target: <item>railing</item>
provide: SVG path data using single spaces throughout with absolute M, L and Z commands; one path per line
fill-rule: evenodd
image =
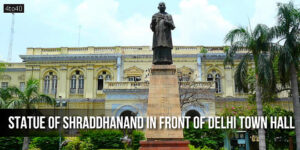
M 43 93 L 45 94 L 49 94 L 49 89 L 48 88 L 44 88 Z
M 61 48 L 42 48 L 41 51 L 42 54 L 60 54 L 61 52 Z
M 105 82 L 104 87 L 104 89 L 148 89 L 149 87 L 149 82 L 131 82 L 128 81 L 124 82 Z M 214 82 L 181 82 L 178 84 L 182 87 L 181 88 L 196 88 L 203 89 L 214 89 Z
M 78 94 L 83 94 L 84 93 L 84 89 L 78 89 Z
M 177 50 L 197 50 L 197 47 L 195 46 L 175 46 L 174 49 Z
M 70 94 L 75 94 L 76 93 L 76 89 L 72 89 L 71 87 L 70 92 Z
M 79 48 L 68 48 L 68 52 L 70 53 L 75 52 L 79 52 L 88 51 L 88 48 L 86 47 L 81 47 Z
M 126 50 L 143 50 L 143 48 L 141 47 L 124 47 L 121 49 Z
M 41 51 L 44 52 L 57 52 L 61 51 L 61 48 L 42 48 Z
M 148 89 L 148 87 L 149 83 L 147 82 L 131 82 L 127 81 L 129 82 L 125 81 L 127 82 L 105 82 L 104 87 L 104 89 Z
M 83 94 L 84 93 L 84 89 L 70 89 L 70 94 Z
M 57 93 L 57 89 L 55 88 L 51 90 L 51 94 L 56 94 Z
M 33 54 L 34 55 L 47 55 L 68 54 L 90 54 L 94 53 L 97 54 L 101 54 L 122 53 L 120 52 L 128 53 L 139 52 L 139 54 L 143 54 L 143 53 L 147 54 L 149 49 L 151 52 L 151 47 L 147 46 L 117 46 L 115 47 L 70 47 L 50 48 L 28 48 L 28 52 Z M 224 51 L 224 47 L 222 46 L 204 46 L 206 47 L 200 46 L 174 46 L 173 50 L 175 50 L 174 53 L 199 53 L 202 48 L 203 48 L 207 49 L 208 53 L 223 53 Z M 248 51 L 244 48 L 243 50 L 239 50 L 238 53 L 244 53 Z
M 94 50 L 95 53 L 99 53 L 108 52 L 115 52 L 116 48 L 114 47 L 95 47 Z
M 208 82 L 210 81 L 204 82 L 190 82 L 186 81 L 188 82 L 182 81 L 184 82 L 179 82 L 180 87 L 183 88 L 199 89 L 212 89 L 216 88 L 214 86 L 214 82 Z

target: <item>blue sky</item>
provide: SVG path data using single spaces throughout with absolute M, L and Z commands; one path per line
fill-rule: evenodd
M 258 23 L 262 23 L 272 26 L 276 24 L 276 2 L 289 2 L 286 0 L 72 0 L 0 0 L 0 60 L 7 60 L 11 21 L 11 14 L 3 14 L 3 4 L 12 3 L 25 3 L 25 14 L 15 14 L 15 30 L 13 46 L 13 62 L 21 62 L 19 55 L 26 54 L 26 47 L 68 47 L 87 46 L 118 46 L 145 45 L 150 46 L 152 41 L 152 33 L 149 27 L 151 16 L 157 11 L 157 4 L 162 1 L 166 3 L 168 13 L 172 14 L 176 28 L 173 32 L 173 45 L 194 45 L 217 46 L 226 45 L 223 41 L 224 35 L 230 30 L 237 26 L 248 26 L 250 21 L 252 27 Z M 81 30 L 80 43 L 78 43 L 78 37 L 79 25 Z M 299 8 L 300 0 L 294 0 L 295 3 Z

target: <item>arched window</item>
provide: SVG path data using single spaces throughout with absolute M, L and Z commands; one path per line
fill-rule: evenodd
M 85 76 L 81 75 L 79 77 L 79 89 L 84 89 L 84 77 Z
M 183 75 L 182 77 L 182 81 L 185 81 L 186 82 L 190 80 L 190 76 L 188 75 Z
M 76 75 L 73 75 L 71 78 L 71 89 L 76 89 Z
M 83 94 L 84 92 L 84 77 L 83 73 L 79 70 L 74 71 L 71 75 L 72 75 L 70 81 L 70 94 Z
M 57 76 L 55 75 L 53 76 L 52 77 L 52 91 L 51 89 L 52 93 L 52 94 L 56 94 L 57 90 Z
M 106 75 L 105 79 L 106 81 L 110 81 L 111 80 L 111 76 L 110 75 Z
M 98 90 L 102 90 L 103 88 L 103 77 L 104 76 L 100 75 L 98 77 Z
M 219 73 L 216 73 L 215 69 L 214 71 L 213 69 L 213 73 L 207 74 L 207 81 L 214 81 L 215 83 L 216 94 L 217 93 L 221 93 L 222 92 L 221 81 L 221 77 Z
M 76 94 L 76 75 L 72 75 L 70 83 L 71 83 L 70 88 L 70 93 L 74 94 L 75 92 Z
M 198 111 L 194 110 L 190 110 L 186 112 L 185 115 L 186 116 L 192 117 L 189 119 L 192 121 L 193 121 L 195 117 L 200 117 L 200 113 Z
M 84 77 L 85 76 L 81 75 L 79 77 L 79 83 L 78 92 L 79 94 L 83 94 L 84 90 Z
M 127 110 L 123 111 L 120 115 L 121 119 L 122 117 L 124 121 L 126 116 L 127 117 L 128 117 L 129 122 L 131 122 L 131 117 L 133 117 L 137 116 L 137 113 L 133 112 L 130 110 Z
M 44 81 L 44 94 L 49 94 L 50 82 L 50 76 L 46 75 L 48 76 L 45 76 Z
M 218 74 L 216 74 L 215 77 L 215 83 L 216 93 L 221 93 L 221 76 Z
M 207 81 L 213 81 L 213 75 L 212 74 L 208 74 L 207 77 Z
M 104 70 L 100 72 L 99 71 L 97 82 L 97 90 L 100 91 L 98 90 L 103 90 L 104 88 L 105 82 L 108 82 L 112 80 L 112 76 L 110 72 L 111 71 Z

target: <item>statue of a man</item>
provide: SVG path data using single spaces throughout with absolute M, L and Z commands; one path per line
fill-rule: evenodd
M 166 8 L 165 3 L 161 2 L 158 7 L 159 11 L 159 12 L 153 15 L 150 27 L 153 32 L 153 47 L 152 45 L 153 53 L 153 64 L 160 65 L 172 64 L 172 57 L 171 50 L 173 47 L 172 41 L 171 32 L 175 27 L 174 22 L 173 24 L 172 16 L 166 12 L 165 13 Z

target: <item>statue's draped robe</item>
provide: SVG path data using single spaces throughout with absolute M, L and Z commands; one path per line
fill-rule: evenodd
M 154 52 L 153 60 L 153 64 L 172 64 L 172 61 L 171 50 L 173 47 L 172 41 L 171 32 L 175 27 L 174 23 L 173 22 L 172 16 L 167 13 L 159 13 L 161 12 L 154 14 L 152 17 L 152 21 L 150 27 L 153 32 L 153 43 L 152 48 Z

